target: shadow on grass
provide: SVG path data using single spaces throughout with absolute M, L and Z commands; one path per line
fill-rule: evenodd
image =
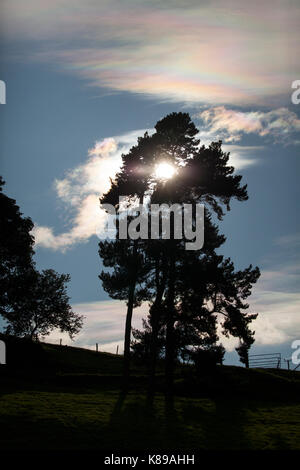
M 196 449 L 201 450 L 245 450 L 253 448 L 246 434 L 247 417 L 247 408 L 249 404 L 245 401 L 241 401 L 215 398 L 211 399 L 189 399 L 159 395 L 151 402 L 147 398 L 132 394 L 126 396 L 120 394 L 116 403 L 105 433 L 112 436 L 114 448 L 137 450 L 163 450 L 167 451 Z
M 198 406 L 187 403 L 183 408 L 182 412 L 184 421 L 187 428 L 194 429 L 194 436 L 191 437 L 192 442 L 198 449 L 213 450 L 228 450 L 249 449 L 251 446 L 244 431 L 245 431 L 246 416 L 244 404 L 233 400 L 215 399 L 206 405 Z
M 133 393 L 120 393 L 112 411 L 109 423 L 104 433 L 112 437 L 112 449 L 153 451 L 175 449 L 184 441 L 184 428 L 181 423 L 176 411 L 173 400 L 167 399 L 161 395 L 150 401 L 146 395 L 141 395 Z

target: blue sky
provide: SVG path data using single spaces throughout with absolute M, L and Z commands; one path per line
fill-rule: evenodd
M 97 254 L 97 225 L 102 224 L 96 199 L 108 188 L 109 180 L 119 166 L 121 152 L 127 150 L 146 129 L 152 129 L 158 119 L 173 111 L 188 111 L 197 125 L 203 143 L 222 138 L 226 149 L 231 152 L 232 162 L 249 188 L 249 201 L 242 203 L 235 202 L 220 227 L 228 238 L 221 252 L 233 259 L 239 269 L 251 264 L 260 266 L 262 274 L 250 300 L 250 310 L 260 314 L 254 325 L 256 340 L 253 352 L 279 352 L 290 358 L 292 341 L 300 338 L 299 301 L 299 182 L 300 107 L 291 103 L 291 83 L 300 77 L 297 48 L 300 13 L 298 2 L 288 1 L 289 8 L 281 2 L 202 2 L 181 2 L 177 1 L 157 2 L 114 1 L 38 0 L 3 0 L 1 8 L 1 60 L 0 79 L 6 82 L 8 102 L 0 107 L 1 137 L 0 143 L 1 173 L 6 181 L 6 193 L 17 200 L 24 214 L 30 216 L 35 224 L 37 267 L 71 273 L 69 292 L 74 309 L 86 315 L 85 326 L 75 343 L 87 347 L 99 342 L 103 350 L 114 351 L 117 344 L 122 345 L 123 326 L 126 311 L 123 304 L 110 300 L 98 281 L 101 263 Z M 223 341 L 228 349 L 227 362 L 237 362 L 233 341 Z M 135 325 L 139 326 L 147 309 L 145 305 L 135 312 Z M 55 332 L 50 339 L 56 342 L 61 335 Z

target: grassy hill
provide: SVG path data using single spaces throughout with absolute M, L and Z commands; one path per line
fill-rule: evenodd
M 152 407 L 146 402 L 146 370 L 144 365 L 135 363 L 132 373 L 132 387 L 125 397 L 119 391 L 122 367 L 122 357 L 106 353 L 98 353 L 84 349 L 46 344 L 28 344 L 16 339 L 9 339 L 15 353 L 10 353 L 11 365 L 0 366 L 1 389 L 0 396 L 0 449 L 59 449 L 152 450 L 159 451 L 202 449 L 218 450 L 231 449 L 300 449 L 300 406 L 299 402 L 300 374 L 296 371 L 249 369 L 227 366 L 218 367 L 213 373 L 196 377 L 192 366 L 178 367 L 176 372 L 175 395 L 173 402 L 165 399 L 163 373 L 158 374 L 158 392 Z

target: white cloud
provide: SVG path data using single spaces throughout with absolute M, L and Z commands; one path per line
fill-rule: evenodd
M 33 230 L 36 246 L 40 246 L 54 250 L 59 250 L 64 251 L 79 242 L 83 242 L 88 241 L 91 236 L 101 233 L 104 228 L 107 217 L 105 211 L 100 208 L 99 197 L 109 190 L 110 184 L 110 178 L 113 178 L 120 167 L 122 161 L 121 154 L 128 151 L 131 146 L 136 142 L 137 136 L 144 134 L 145 130 L 136 130 L 125 135 L 104 139 L 96 143 L 88 152 L 87 161 L 72 170 L 67 172 L 65 178 L 55 181 L 54 185 L 58 198 L 64 202 L 66 208 L 73 214 L 71 218 L 71 229 L 61 234 L 56 235 L 51 227 L 40 226 L 36 224 Z
M 262 145 L 241 145 L 237 143 L 224 143 L 224 140 L 222 146 L 223 151 L 231 153 L 228 164 L 232 166 L 237 170 L 240 170 L 259 163 L 261 157 L 261 153 L 266 148 Z M 216 133 L 209 129 L 209 127 L 204 128 L 203 124 L 198 126 L 200 130 L 196 137 L 200 140 L 200 145 L 209 146 L 213 141 L 217 141 L 221 139 L 221 135 Z M 194 120 L 195 118 L 198 116 L 194 116 Z
M 298 247 L 299 247 L 297 234 L 290 234 L 275 240 L 276 245 L 281 247 L 281 251 L 265 259 L 263 262 L 265 266 L 261 272 L 261 276 L 254 288 L 251 296 L 249 299 L 250 309 L 248 311 L 259 314 L 256 320 L 252 322 L 251 329 L 255 330 L 255 345 L 277 345 L 285 343 L 291 343 L 295 339 L 300 339 L 300 295 L 299 291 L 300 279 L 300 269 Z M 224 338 L 224 343 L 228 350 L 232 351 L 238 342 L 233 339 L 228 339 Z
M 286 144 L 295 143 L 295 134 L 300 131 L 300 120 L 296 114 L 286 108 L 280 108 L 269 111 L 251 111 L 247 112 L 228 109 L 222 106 L 208 108 L 202 111 L 198 114 L 198 118 L 204 123 L 207 136 L 214 137 L 214 139 L 221 139 L 228 143 L 240 141 L 245 134 L 255 134 L 261 137 L 267 137 L 276 142 L 282 142 Z
M 230 152 L 230 155 L 228 164 L 234 166 L 235 170 L 239 170 L 258 164 L 260 158 L 260 154 L 264 148 L 263 146 L 251 146 L 233 145 L 223 144 L 222 147 L 225 152 Z
M 257 319 L 252 322 L 251 329 L 255 331 L 255 345 L 277 345 L 292 341 L 300 338 L 300 318 L 299 314 L 300 308 L 300 294 L 291 292 L 279 292 L 275 288 L 268 290 L 263 286 L 265 277 L 270 276 L 272 280 L 276 278 L 282 278 L 279 273 L 270 273 L 262 271 L 262 283 L 258 282 L 257 287 L 254 287 L 252 295 L 250 299 L 250 311 L 254 313 L 259 313 Z M 227 351 L 233 351 L 238 344 L 238 340 L 232 337 L 228 338 L 222 337 L 221 340 Z

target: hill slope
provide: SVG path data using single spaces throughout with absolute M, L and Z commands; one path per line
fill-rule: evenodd
M 24 346 L 21 340 L 11 339 L 16 354 L 10 357 L 20 359 L 8 367 L 1 365 L 0 420 L 0 449 L 61 449 L 144 450 L 163 451 L 201 449 L 221 450 L 228 449 L 300 449 L 300 410 L 299 399 L 300 373 L 280 370 L 257 370 L 226 366 L 220 367 L 213 373 L 197 377 L 191 367 L 179 367 L 176 372 L 176 387 L 174 400 L 166 399 L 163 393 L 164 387 L 163 376 L 158 376 L 158 392 L 152 406 L 147 401 L 145 391 L 146 382 L 145 367 L 135 364 L 130 392 L 125 397 L 119 391 L 123 357 L 83 349 L 45 344 Z M 23 349 L 23 358 L 19 357 Z

